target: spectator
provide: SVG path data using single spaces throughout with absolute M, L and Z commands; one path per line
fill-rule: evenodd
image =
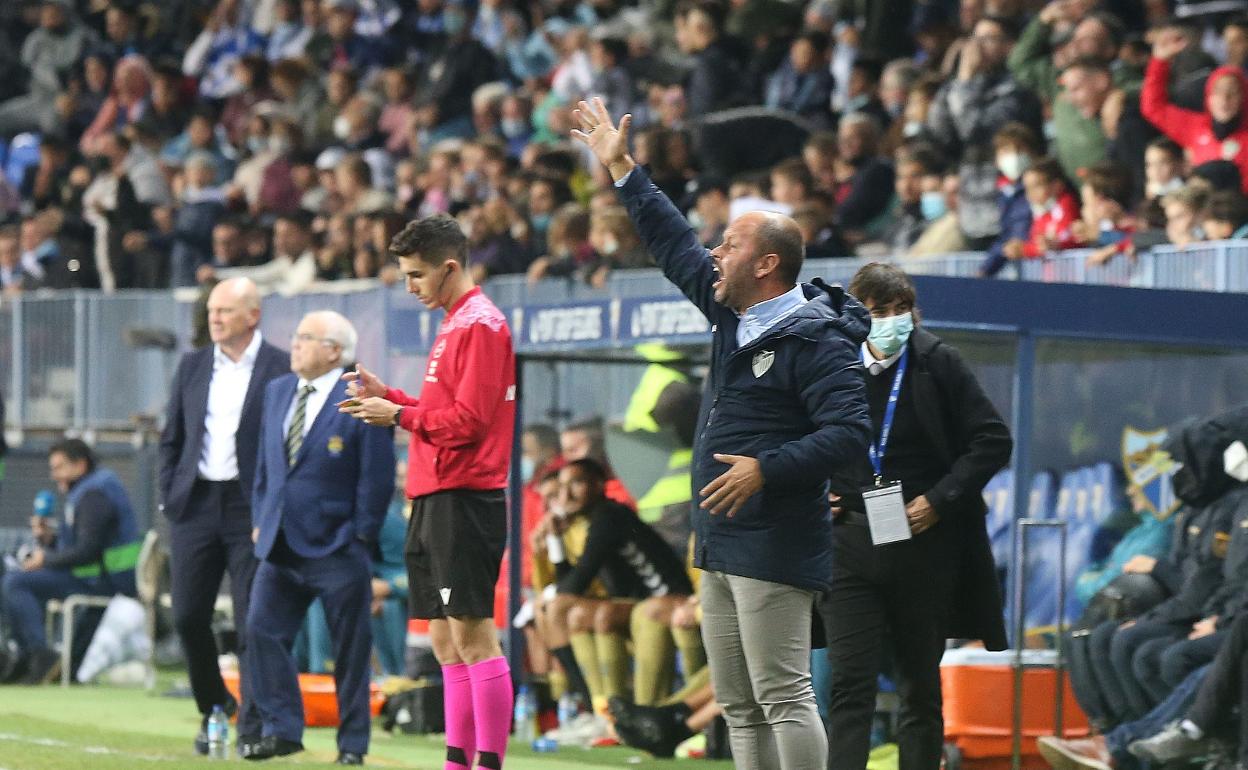
M 1009 55 L 1008 64 L 1010 71 L 1020 84 L 1038 94 L 1046 104 L 1053 104 L 1059 91 L 1059 75 L 1073 62 L 1082 58 L 1090 58 L 1109 64 L 1116 58 L 1123 33 L 1122 25 L 1114 16 L 1101 12 L 1080 15 L 1093 3 L 1072 3 L 1065 0 L 1050 0 L 1044 8 L 1028 25 Z M 1114 87 L 1133 90 L 1139 84 L 1138 75 L 1132 73 L 1129 68 L 1119 68 L 1114 75 Z M 1065 42 L 1055 48 L 1051 43 L 1059 26 L 1071 30 Z
M 393 197 L 373 185 L 373 174 L 369 165 L 361 155 L 348 155 L 338 165 L 335 170 L 336 186 L 337 193 L 342 196 L 344 211 L 350 214 L 363 214 L 386 210 L 393 206 Z
M 513 222 L 517 215 L 502 197 L 494 197 L 466 213 L 469 236 L 469 255 L 468 262 L 475 281 L 480 282 L 493 275 L 523 273 L 528 267 L 529 259 L 524 247 L 512 236 Z
M 1145 151 L 1144 162 L 1145 180 L 1144 199 L 1140 206 L 1139 215 L 1147 227 L 1155 229 L 1165 227 L 1166 216 L 1162 208 L 1162 200 L 1164 196 L 1183 187 L 1184 181 L 1185 157 L 1182 149 L 1172 139 L 1160 137 L 1149 144 Z
M 596 37 L 591 44 L 589 53 L 593 74 L 589 92 L 602 94 L 609 108 L 619 113 L 630 112 L 634 106 L 635 98 L 632 76 L 627 69 L 628 57 L 627 42 L 615 37 Z
M 305 24 L 301 0 L 277 0 L 274 4 L 274 25 L 268 36 L 264 52 L 268 61 L 275 64 L 280 61 L 294 59 L 303 56 L 314 36 L 316 28 Z M 313 19 L 320 15 L 318 10 L 312 10 Z M 313 0 L 307 4 L 315 6 L 319 4 Z
M 877 60 L 861 57 L 854 60 L 849 69 L 849 75 L 847 83 L 847 99 L 842 108 L 842 115 L 863 114 L 873 117 L 882 131 L 892 124 L 893 116 L 886 110 L 879 95 L 879 87 L 884 66 Z
M 834 192 L 838 186 L 838 170 L 837 166 L 838 146 L 838 134 L 828 131 L 812 133 L 803 146 L 802 157 L 810 172 L 815 184 L 815 189 L 825 192 Z
M 1224 65 L 1244 69 L 1248 66 L 1248 16 L 1241 15 L 1228 20 L 1222 30 L 1221 41 L 1225 54 Z
M 1160 202 L 1165 218 L 1164 225 L 1166 238 L 1170 244 L 1180 247 L 1189 245 L 1201 239 L 1198 227 L 1208 195 L 1207 188 L 1202 185 L 1189 184 L 1161 196 Z
M 792 158 L 775 165 L 770 172 L 771 200 L 789 207 L 793 209 L 808 199 L 813 192 L 813 178 L 801 158 Z
M 1073 62 L 1059 78 L 1061 88 L 1053 103 L 1053 132 L 1054 152 L 1068 178 L 1078 178 L 1082 170 L 1106 159 L 1107 139 L 1104 128 L 1103 111 L 1111 91 L 1111 70 L 1108 64 L 1096 58 L 1084 57 Z
M 39 280 L 26 270 L 21 263 L 22 252 L 18 232 L 14 227 L 8 226 L 0 230 L 0 293 L 5 297 L 13 297 L 24 291 L 34 290 L 39 287 Z
M 682 0 L 676 7 L 675 24 L 677 44 L 683 54 L 693 57 L 693 67 L 685 83 L 689 111 L 695 115 L 704 115 L 740 104 L 744 95 L 740 93 L 742 67 L 722 36 L 725 17 L 723 6 L 713 0 Z
M 437 139 L 452 137 L 470 137 L 472 133 L 472 95 L 477 87 L 498 79 L 500 72 L 499 63 L 491 52 L 471 36 L 464 9 L 458 6 L 449 6 L 444 14 L 446 25 L 447 45 L 429 61 L 422 71 L 418 87 L 418 108 L 427 114 L 423 122 Z
M 920 202 L 929 225 L 911 248 L 907 256 L 925 256 L 960 252 L 970 248 L 960 227 L 958 212 L 959 189 L 960 181 L 956 172 L 943 176 L 939 196 L 925 192 Z
M 546 277 L 573 277 L 587 279 L 593 270 L 594 254 L 589 240 L 590 228 L 590 214 L 586 208 L 576 203 L 569 203 L 560 207 L 552 217 L 547 236 L 547 254 L 533 261 L 528 270 L 528 276 L 531 283 Z
M 325 28 L 328 38 L 328 45 L 318 46 L 318 58 L 313 61 L 320 69 L 349 68 L 358 73 L 365 79 L 375 70 L 389 62 L 389 50 L 384 40 L 378 37 L 359 34 L 356 27 L 360 14 L 360 3 L 356 0 L 325 0 L 326 15 Z
M 64 137 L 56 133 L 45 135 L 40 142 L 38 163 L 27 168 L 18 189 L 22 198 L 30 201 L 36 209 L 43 209 L 50 205 L 58 205 L 66 202 L 66 188 L 73 165 L 69 145 Z
M 350 133 L 351 127 L 344 112 L 351 99 L 355 96 L 358 86 L 358 77 L 356 72 L 348 67 L 342 66 L 330 71 L 326 81 L 325 99 L 317 114 L 313 145 L 322 146 L 345 140 Z
M 192 152 L 199 151 L 207 153 L 214 159 L 216 167 L 216 179 L 223 180 L 230 178 L 234 172 L 236 153 L 227 140 L 223 130 L 216 125 L 216 111 L 208 104 L 201 104 L 194 109 L 186 128 L 181 134 L 163 147 L 160 154 L 160 164 L 170 168 L 180 168 Z
M 276 95 L 270 87 L 269 64 L 265 57 L 257 53 L 252 53 L 239 58 L 234 65 L 234 80 L 239 84 L 239 89 L 225 100 L 224 106 L 219 121 L 225 129 L 228 140 L 235 146 L 243 146 L 246 126 L 253 113 L 253 109 L 260 103 L 274 99 Z
M 185 129 L 188 119 L 188 105 L 186 96 L 183 92 L 184 78 L 180 70 L 170 64 L 154 67 L 151 93 L 147 108 L 138 122 L 147 124 L 162 146 L 177 136 Z
M 723 239 L 723 234 L 729 220 L 730 210 L 727 184 L 722 180 L 706 177 L 698 179 L 693 195 L 694 209 L 690 214 L 690 219 L 698 231 L 699 241 L 708 248 L 715 248 Z
M 135 55 L 119 60 L 114 75 L 112 92 L 82 136 L 79 146 L 84 155 L 98 154 L 100 139 L 108 133 L 118 131 L 138 120 L 148 108 L 148 99 L 151 88 L 151 68 L 145 60 Z
M 38 28 L 28 35 L 22 45 L 19 61 L 29 77 L 28 93 L 0 102 L 0 137 L 10 137 L 23 131 L 40 131 L 53 129 L 57 116 L 55 110 L 56 99 L 63 87 L 62 77 L 71 70 L 94 41 L 92 33 L 74 17 L 72 0 L 43 0 L 40 4 Z
M 993 137 L 1009 123 L 1018 123 L 1036 133 L 1041 125 L 1040 104 L 1004 67 L 1015 39 L 1012 27 L 1001 19 L 985 18 L 975 24 L 972 35 L 962 47 L 955 78 L 944 85 L 935 97 L 927 117 L 927 129 L 949 158 L 959 158 L 960 194 L 958 209 L 963 232 L 972 243 L 983 243 L 999 235 L 1001 223 L 997 208 L 998 169 L 988 151 L 992 149 Z M 1031 155 L 1036 158 L 1038 147 Z
M 1006 243 L 1003 252 L 1007 259 L 1013 260 L 1042 258 L 1051 252 L 1074 248 L 1081 244 L 1074 234 L 1074 224 L 1080 221 L 1080 205 L 1070 190 L 1062 174 L 1061 167 L 1054 158 L 1042 158 L 1024 172 L 1023 183 L 1027 200 L 1031 208 L 1032 222 L 1029 237 L 1025 242 L 1014 240 Z
M 1241 69 L 1225 66 L 1215 70 L 1206 82 L 1204 112 L 1197 112 L 1176 106 L 1169 96 L 1167 87 L 1171 59 L 1188 45 L 1186 38 L 1174 29 L 1162 30 L 1154 45 L 1141 96 L 1141 111 L 1146 118 L 1186 150 L 1190 163 L 1194 166 L 1213 160 L 1232 160 L 1240 170 L 1241 184 L 1248 184 L 1248 111 L 1244 105 L 1248 92 L 1248 78 Z
M 385 70 L 382 75 L 382 85 L 385 101 L 376 125 L 385 138 L 384 149 L 393 155 L 405 155 L 414 149 L 410 143 L 414 112 L 411 103 L 412 90 L 411 85 L 412 74 L 406 69 L 399 67 L 392 67 Z
M 189 156 L 184 168 L 178 206 L 174 219 L 174 228 L 171 258 L 171 282 L 174 287 L 195 286 L 198 282 L 196 275 L 200 267 L 212 261 L 213 230 L 225 212 L 225 197 L 223 188 L 217 184 L 217 169 L 215 159 L 207 153 L 200 151 Z
M 833 82 L 828 67 L 828 37 L 818 32 L 805 32 L 794 39 L 790 46 L 788 55 L 780 66 L 768 79 L 765 102 L 768 107 L 790 111 L 812 120 L 816 125 L 825 126 L 830 120 L 829 109 Z
M 605 288 L 608 276 L 612 270 L 621 270 L 653 267 L 653 261 L 641 242 L 635 228 L 623 207 L 615 205 L 591 212 L 589 242 L 597 257 L 596 266 L 587 275 L 588 282 L 596 288 Z
M 866 114 L 854 113 L 842 118 L 837 135 L 839 159 L 845 168 L 844 176 L 835 192 L 837 225 L 851 242 L 860 241 L 866 236 L 866 230 L 874 220 L 886 211 L 891 200 L 894 183 L 894 170 L 892 164 L 878 156 L 880 130 L 875 120 Z
M 997 184 L 997 194 L 999 217 L 999 232 L 989 248 L 980 270 L 981 275 L 988 277 L 996 275 L 1006 263 L 1005 245 L 1014 240 L 1025 241 L 1029 238 L 1031 225 L 1031 212 L 1022 181 L 1022 174 L 1040 154 L 1040 139 L 1027 127 L 1019 123 L 1009 123 L 997 132 L 992 140 L 996 158 L 995 164 L 1000 174 Z M 965 198 L 964 194 L 959 200 L 959 208 L 963 205 Z
M 133 147 L 129 139 L 120 134 L 110 133 L 100 137 L 97 146 L 103 169 L 83 194 L 84 217 L 94 228 L 94 261 L 101 278 L 101 287 L 108 291 L 133 286 L 133 265 L 127 260 L 122 241 L 128 233 L 147 230 L 150 225 L 150 204 L 168 202 L 164 179 L 152 158 L 140 155 L 132 167 L 130 160 Z
M 263 51 L 263 37 L 248 26 L 241 13 L 241 0 L 218 0 L 203 29 L 186 52 L 181 66 L 185 75 L 199 79 L 199 94 L 210 99 L 223 99 L 242 89 L 235 76 L 235 64 L 246 54 Z
M 1248 201 L 1245 201 L 1244 196 L 1236 191 L 1227 190 L 1213 193 L 1209 198 L 1203 213 L 1202 228 L 1206 240 L 1215 241 L 1220 240 L 1239 239 L 1245 236 L 1245 225 L 1248 225 Z
M 1081 193 L 1083 213 L 1082 223 L 1076 226 L 1076 237 L 1097 249 L 1087 258 L 1090 265 L 1103 265 L 1119 254 L 1126 254 L 1133 257 L 1135 253 L 1132 238 L 1136 227 L 1134 218 L 1128 213 L 1131 200 L 1131 182 L 1129 174 L 1124 168 L 1109 160 L 1091 167 L 1084 176 Z
M 928 214 L 936 214 L 935 210 L 924 211 L 923 200 L 933 195 L 944 202 L 940 192 L 941 178 L 938 157 L 929 149 L 920 146 L 910 150 L 903 150 L 898 153 L 895 187 L 896 201 L 891 223 L 880 241 L 891 255 L 905 255 L 922 235 L 934 217 L 929 218 Z M 933 204 L 928 202 L 929 210 Z
M 852 249 L 847 246 L 832 223 L 832 217 L 827 208 L 818 202 L 813 201 L 801 204 L 794 208 L 791 215 L 801 234 L 807 259 L 822 259 L 846 257 L 852 253 Z

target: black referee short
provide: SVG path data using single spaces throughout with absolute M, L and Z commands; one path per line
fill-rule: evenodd
M 490 618 L 494 617 L 494 592 L 506 543 L 507 519 L 504 491 L 449 490 L 413 499 L 405 547 L 405 558 L 409 581 L 409 604 L 412 617 L 424 619 L 442 619 L 447 617 Z

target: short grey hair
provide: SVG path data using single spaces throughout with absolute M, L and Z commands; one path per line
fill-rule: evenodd
M 358 341 L 358 335 L 352 323 L 345 317 L 336 311 L 328 310 L 322 310 L 308 314 L 319 319 L 325 324 L 325 338 L 337 344 L 341 350 L 341 362 L 354 362 Z

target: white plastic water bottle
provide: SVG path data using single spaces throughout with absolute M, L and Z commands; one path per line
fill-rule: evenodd
M 208 721 L 206 729 L 209 749 L 208 755 L 210 759 L 219 760 L 229 760 L 229 720 L 220 705 L 215 705 Z
M 514 706 L 514 732 L 515 738 L 521 741 L 526 745 L 532 742 L 537 736 L 535 699 L 528 685 L 521 685 L 518 691 Z

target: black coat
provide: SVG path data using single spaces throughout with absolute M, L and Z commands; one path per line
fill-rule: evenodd
M 180 362 L 171 389 L 165 425 L 161 436 L 159 486 L 162 512 L 173 522 L 182 517 L 198 472 L 198 466 L 205 434 L 206 409 L 213 369 L 215 346 L 209 345 L 186 354 Z M 290 372 L 290 354 L 263 341 L 259 348 L 244 402 L 236 438 L 236 453 L 240 483 L 245 499 L 250 500 L 258 451 L 264 389 L 268 382 Z
M 987 508 L 981 493 L 986 483 L 1009 462 L 1013 444 L 1007 426 L 956 349 L 923 328 L 916 328 L 909 342 L 912 366 L 911 383 L 914 405 L 923 429 L 948 469 L 944 477 L 924 494 L 946 526 L 959 530 L 947 540 L 961 545 L 961 552 L 953 555 L 957 568 L 948 634 L 953 638 L 980 639 L 990 651 L 1008 648 L 998 579 L 986 526 Z

